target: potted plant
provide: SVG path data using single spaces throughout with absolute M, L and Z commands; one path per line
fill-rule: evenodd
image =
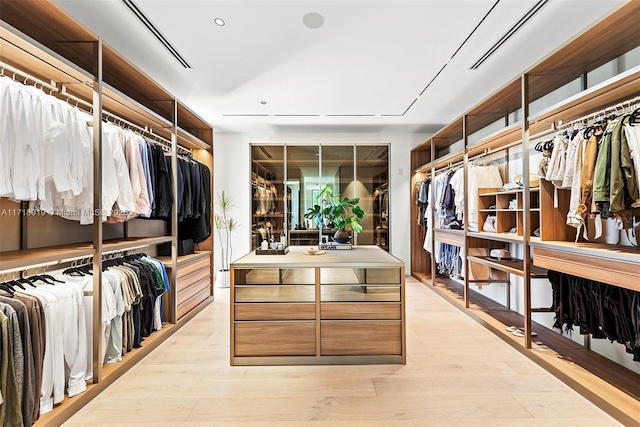
M 342 198 L 340 194 L 334 195 L 332 189 L 327 185 L 322 190 L 314 199 L 314 206 L 308 209 L 305 218 L 312 219 L 318 224 L 322 224 L 327 227 L 335 227 L 337 230 L 334 236 L 334 241 L 341 243 L 348 243 L 350 238 L 347 229 L 349 228 L 356 232 L 362 232 L 361 222 L 365 213 L 358 205 L 360 198 Z
M 229 269 L 232 256 L 232 252 L 231 233 L 239 227 L 239 223 L 229 214 L 229 210 L 234 207 L 233 200 L 223 189 L 216 194 L 215 203 L 214 223 L 218 236 L 220 244 L 221 270 L 218 271 L 216 277 L 216 285 L 220 288 L 228 288 L 230 281 L 230 273 Z

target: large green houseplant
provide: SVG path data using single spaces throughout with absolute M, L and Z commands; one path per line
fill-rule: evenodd
M 327 185 L 322 190 L 314 199 L 314 206 L 308 209 L 305 218 L 314 220 L 316 224 L 338 229 L 334 236 L 334 241 L 341 243 L 347 243 L 349 240 L 349 234 L 347 230 L 351 229 L 356 232 L 362 232 L 361 222 L 365 214 L 359 205 L 360 198 L 353 198 L 341 197 L 340 193 L 334 196 L 332 188 Z

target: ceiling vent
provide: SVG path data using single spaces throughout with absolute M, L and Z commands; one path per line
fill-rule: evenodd
M 138 19 L 169 52 L 184 68 L 191 69 L 192 67 L 163 35 L 159 30 L 134 2 L 133 0 L 121 0 Z
M 477 69 L 506 42 L 526 23 L 546 4 L 547 4 L 549 0 L 540 0 L 517 22 L 486 52 L 469 68 L 473 70 Z

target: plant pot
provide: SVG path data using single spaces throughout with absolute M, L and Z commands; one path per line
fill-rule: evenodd
M 342 229 L 338 229 L 335 234 L 333 238 L 335 242 L 345 244 L 349 242 L 350 238 L 349 234 L 346 230 Z
M 229 288 L 230 286 L 230 271 L 228 270 L 218 270 L 216 275 L 215 282 L 217 288 Z

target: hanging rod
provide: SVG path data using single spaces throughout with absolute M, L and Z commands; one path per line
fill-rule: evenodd
M 113 254 L 115 253 L 132 251 L 146 248 L 150 246 L 149 244 L 145 244 L 145 245 L 136 246 L 123 249 L 116 249 L 108 251 L 103 251 L 101 254 L 102 256 L 107 255 Z
M 596 118 L 601 115 L 605 115 L 610 112 L 617 112 L 621 108 L 624 114 L 625 110 L 625 103 L 627 106 L 627 108 L 631 109 L 632 105 L 640 103 L 640 96 L 636 96 L 636 97 L 626 100 L 598 111 L 579 118 L 566 123 L 564 123 L 560 119 L 555 127 L 555 131 L 556 130 L 564 129 L 576 125 L 574 124 L 584 123 Z
M 0 270 L 0 275 L 10 274 L 17 272 L 24 272 L 24 271 L 36 268 L 47 267 L 55 265 L 63 264 L 87 258 L 91 258 L 93 256 L 85 254 L 86 255 L 81 255 L 43 263 L 32 264 L 20 267 L 4 270 Z
M 15 75 L 18 74 L 25 78 L 24 83 L 26 84 L 29 80 L 46 88 L 52 91 L 59 91 L 59 88 L 52 84 L 35 77 L 32 75 L 23 71 L 13 67 L 10 65 L 0 61 L 0 66 L 2 70 L 1 75 L 4 75 L 4 70 L 8 70 L 13 73 L 14 77 L 13 78 L 15 81 Z
M 76 102 L 76 106 L 81 104 L 91 112 L 93 108 L 93 104 L 67 92 L 66 87 L 63 83 L 60 87 L 37 78 L 26 72 L 18 69 L 4 62 L 0 61 L 0 67 L 3 71 L 0 75 L 4 75 L 4 69 L 8 70 L 15 75 L 18 74 L 25 78 L 24 84 L 29 80 L 43 87 L 45 87 L 53 92 L 58 92 L 60 96 L 65 97 L 69 100 Z M 144 133 L 153 138 L 159 143 L 165 142 L 169 148 L 171 148 L 172 141 L 154 133 L 152 128 L 145 126 L 144 128 L 120 117 L 110 112 L 103 110 L 103 114 L 114 119 L 119 122 L 135 129 L 142 133 Z M 181 146 L 177 144 L 177 149 L 182 151 L 187 154 L 192 154 L 192 150 Z
M 154 133 L 152 129 L 146 126 L 142 127 L 134 123 L 124 119 L 110 112 L 103 110 L 103 115 L 112 118 L 115 125 L 119 125 L 122 127 L 134 128 L 138 132 L 146 134 L 148 137 L 153 138 L 156 142 L 166 146 L 166 147 L 171 148 L 171 141 L 161 136 Z M 65 87 L 63 86 L 59 93 L 60 95 L 83 105 L 91 110 L 94 106 L 92 104 L 67 92 Z M 189 154 L 193 153 L 190 149 L 177 145 L 177 149 L 181 150 L 185 153 Z
M 61 261 L 51 261 L 51 262 L 35 264 L 27 266 L 19 267 L 0 271 L 0 275 L 4 275 L 19 272 L 23 272 L 30 269 L 38 268 L 42 267 L 46 267 L 54 265 L 61 263 Z
M 437 159 L 434 164 L 433 168 L 437 170 L 439 169 L 442 171 L 449 169 L 452 169 L 463 165 L 464 161 L 465 160 L 461 160 L 454 162 L 438 162 Z

